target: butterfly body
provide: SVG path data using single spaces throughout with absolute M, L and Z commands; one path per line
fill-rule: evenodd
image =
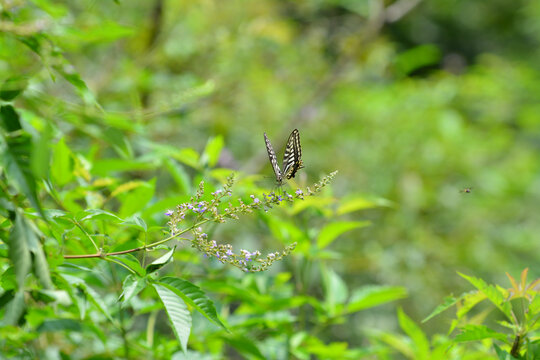
M 297 171 L 304 167 L 301 158 L 301 149 L 299 133 L 298 129 L 294 129 L 290 135 L 286 145 L 281 169 L 280 170 L 275 152 L 265 132 L 264 137 L 269 158 L 271 164 L 278 184 L 280 187 L 282 184 L 284 179 L 289 179 L 294 178 Z

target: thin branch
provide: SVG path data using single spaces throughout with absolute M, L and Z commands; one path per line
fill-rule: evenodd
M 177 238 L 181 235 L 193 229 L 202 225 L 211 219 L 205 219 L 185 229 L 176 234 L 172 235 L 165 239 L 143 246 L 126 250 L 108 253 L 100 252 L 92 254 L 70 255 L 64 255 L 63 258 L 66 259 L 74 259 L 97 258 L 104 258 L 110 256 L 120 255 L 139 251 L 144 250 L 150 249 L 169 241 L 173 239 Z

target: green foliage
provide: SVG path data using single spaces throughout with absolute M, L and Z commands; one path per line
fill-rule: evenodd
M 540 166 L 538 159 L 540 74 L 537 68 L 540 9 L 536 1 L 446 2 L 279 1 L 237 2 L 56 2 L 41 0 L 31 2 L 5 1 L 0 4 L 0 344 L 4 358 L 82 359 L 196 358 L 297 359 L 533 359 L 540 358 L 538 280 L 526 283 L 527 271 L 507 289 L 496 285 L 502 272 L 512 273 L 530 266 L 533 278 L 538 278 L 540 224 L 536 220 Z M 302 169 L 279 191 L 258 173 L 271 174 L 264 145 L 263 131 L 283 140 L 296 127 L 302 132 Z M 447 334 L 444 318 L 450 308 L 457 309 Z M 475 290 L 467 292 L 456 271 L 475 275 L 461 275 Z M 416 321 L 434 308 L 424 324 Z M 396 316 L 392 303 L 400 301 Z
M 460 331 L 454 338 L 455 343 L 478 341 L 487 339 L 502 342 L 504 346 L 495 345 L 499 359 L 530 359 L 535 357 L 539 350 L 538 337 L 540 310 L 538 306 L 540 295 L 538 288 L 540 284 L 540 278 L 528 284 L 527 279 L 528 268 L 522 272 L 520 283 L 516 282 L 514 278 L 507 274 L 512 286 L 509 290 L 498 286 L 489 285 L 481 279 L 460 274 L 478 290 L 463 294 L 456 299 L 447 299 L 444 304 L 436 308 L 424 321 L 430 319 L 453 306 L 457 307 L 456 318 L 453 322 L 451 331 L 457 327 Z M 506 334 L 500 330 L 494 330 L 495 323 L 490 326 L 477 323 L 484 319 L 486 315 L 476 316 L 468 316 L 475 306 L 487 299 L 493 306 L 503 314 L 506 319 L 498 321 L 498 326 L 511 332 Z

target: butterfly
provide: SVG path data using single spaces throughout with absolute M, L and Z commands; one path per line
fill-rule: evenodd
M 264 137 L 269 158 L 269 159 L 274 171 L 278 185 L 281 186 L 285 178 L 288 179 L 294 178 L 297 171 L 304 167 L 301 158 L 301 149 L 299 131 L 295 128 L 290 135 L 286 145 L 283 159 L 282 170 L 280 169 L 275 152 L 265 132 Z
M 459 191 L 462 193 L 471 193 L 473 188 L 465 188 Z

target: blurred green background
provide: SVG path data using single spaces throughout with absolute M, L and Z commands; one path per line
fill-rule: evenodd
M 217 166 L 241 171 L 240 177 L 271 174 L 262 134 L 266 131 L 279 155 L 292 128 L 300 129 L 305 169 L 298 173 L 297 185 L 310 185 L 323 175 L 339 169 L 332 195 L 344 202 L 353 201 L 357 209 L 341 219 L 370 221 L 372 225 L 344 234 L 331 248 L 342 256 L 328 263 L 354 288 L 369 283 L 405 286 L 410 293 L 402 306 L 415 321 L 423 318 L 447 295 L 471 288 L 457 275 L 457 271 L 505 284 L 505 271 L 515 276 L 529 266 L 531 279 L 540 276 L 540 157 L 540 2 L 531 0 L 503 1 L 329 0 L 297 1 L 100 1 L 56 2 L 41 0 L 23 5 L 22 1 L 4 1 L 3 7 L 10 15 L 0 22 L 0 80 L 22 75 L 30 82 L 18 105 L 28 121 L 37 115 L 62 129 L 71 147 L 94 161 L 94 174 L 109 175 L 99 170 L 105 160 L 116 158 L 153 160 L 158 145 L 203 150 L 210 137 L 223 136 L 224 148 Z M 390 308 L 357 316 L 358 326 L 394 327 L 396 313 Z M 179 188 L 165 171 L 157 171 L 156 199 L 185 195 L 188 188 Z M 38 52 L 16 40 L 15 36 L 44 34 Z M 445 331 L 449 323 L 431 321 L 424 326 L 432 331 Z M 129 169 L 149 179 L 134 159 Z M 238 235 L 226 232 L 223 242 Z M 199 181 L 205 173 L 193 175 Z M 472 187 L 471 193 L 459 192 Z

